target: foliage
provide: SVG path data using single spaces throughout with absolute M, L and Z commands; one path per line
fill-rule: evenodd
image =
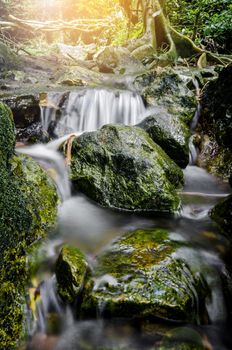
M 214 50 L 218 48 L 218 51 L 231 51 L 232 21 L 232 7 L 231 0 L 194 0 L 190 2 L 187 0 L 167 0 L 167 11 L 172 25 L 178 30 L 194 39 L 198 44 L 201 43 Z

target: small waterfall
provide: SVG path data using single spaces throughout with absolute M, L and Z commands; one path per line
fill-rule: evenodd
M 199 84 L 198 79 L 194 76 L 192 80 L 194 86 L 196 91 L 197 105 L 194 117 L 193 118 L 190 125 L 190 129 L 193 133 L 197 125 L 201 114 L 200 95 L 201 92 Z M 195 165 L 197 161 L 198 153 L 197 149 L 193 141 L 193 137 L 194 135 L 191 136 L 189 143 L 189 165 Z
M 61 104 L 63 94 L 62 94 L 58 92 L 50 92 L 45 96 L 47 97 L 42 96 L 41 99 L 40 106 L 41 116 L 41 120 L 44 130 L 48 130 L 49 125 L 51 121 L 55 121 L 56 119 L 56 114 L 60 104 Z
M 56 286 L 56 281 L 55 276 L 47 279 L 42 282 L 38 288 L 38 292 L 40 297 L 37 303 L 36 308 L 36 323 L 35 327 L 37 332 L 44 334 L 46 334 L 48 329 L 54 327 L 54 331 L 60 324 L 63 330 L 73 325 L 74 321 L 74 318 L 72 314 L 71 310 L 68 305 L 64 305 L 60 299 L 57 293 Z M 51 323 L 49 326 L 49 322 Z
M 201 112 L 200 95 L 201 92 L 198 80 L 196 77 L 193 77 L 193 84 L 196 90 L 197 105 L 197 106 L 194 117 L 193 118 L 190 125 L 190 129 L 193 131 L 194 131 L 198 123 L 200 116 Z
M 39 162 L 44 169 L 51 175 L 57 187 L 59 192 L 62 199 L 65 200 L 69 198 L 71 194 L 70 184 L 68 175 L 68 171 L 65 165 L 64 159 L 62 155 L 55 150 L 52 149 L 45 145 L 39 144 L 28 147 L 22 148 L 18 148 L 17 151 L 18 153 L 22 153 L 30 156 Z
M 53 127 L 53 132 L 56 136 L 60 137 L 66 134 L 74 132 L 93 131 L 106 124 L 113 123 L 121 123 L 127 125 L 133 125 L 141 121 L 142 117 L 146 110 L 141 96 L 134 92 L 128 91 L 109 90 L 103 89 L 86 89 L 88 90 L 71 91 L 65 101 L 64 94 L 54 93 L 48 93 L 47 106 L 41 107 L 41 119 L 44 129 L 50 131 L 51 127 Z M 60 113 L 56 113 L 58 109 Z
M 189 165 L 195 165 L 197 161 L 198 153 L 195 145 L 194 144 L 193 140 L 193 136 L 192 136 L 189 141 Z

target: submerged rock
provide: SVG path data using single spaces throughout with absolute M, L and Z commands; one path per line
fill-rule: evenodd
M 87 290 L 81 308 L 81 313 L 88 316 L 93 315 L 96 309 L 105 317 L 148 318 L 152 318 L 156 317 L 164 319 L 179 321 L 196 322 L 199 318 L 199 313 L 204 311 L 199 307 L 204 303 L 204 298 L 207 293 L 207 289 L 198 273 L 193 273 L 187 264 L 182 260 L 174 257 L 178 247 L 178 243 L 170 240 L 167 231 L 162 229 L 152 229 L 148 230 L 138 230 L 127 233 L 117 240 L 104 252 L 98 256 L 94 270 L 95 282 L 94 288 Z
M 211 218 L 215 221 L 224 234 L 231 240 L 232 238 L 232 195 L 231 195 L 225 199 L 217 204 L 212 210 L 210 214 Z
M 181 167 L 184 168 L 188 165 L 189 161 L 189 140 L 191 135 L 188 127 L 179 117 L 170 115 L 170 114 L 161 112 L 154 115 L 151 115 L 144 119 L 141 123 L 137 125 L 145 130 L 150 136 L 169 156 L 172 159 Z
M 106 207 L 118 208 L 125 210 L 142 210 L 174 212 L 178 210 L 180 206 L 180 201 L 179 197 L 175 191 L 183 185 L 183 174 L 181 170 L 166 154 L 157 144 L 155 144 L 145 131 L 140 128 L 120 125 L 107 125 L 95 132 L 89 132 L 83 134 L 72 141 L 71 160 L 71 179 L 77 189 L 83 192 L 100 204 Z
M 26 250 L 29 245 L 43 237 L 48 229 L 53 226 L 56 216 L 57 201 L 58 199 L 55 187 L 52 181 L 40 167 L 31 159 L 25 156 L 16 156 L 14 152 L 15 140 L 13 117 L 9 108 L 0 103 L 0 202 L 0 257 L 1 261 L 0 272 L 0 349 L 10 349 L 15 348 L 17 342 L 22 335 L 23 331 L 23 319 L 25 299 L 24 289 L 27 279 Z
M 70 303 L 74 301 L 81 293 L 83 289 L 86 278 L 89 272 L 89 267 L 84 255 L 79 249 L 69 246 L 64 246 L 61 251 L 58 260 L 56 264 L 56 275 L 58 287 L 58 292 L 62 299 L 66 302 Z

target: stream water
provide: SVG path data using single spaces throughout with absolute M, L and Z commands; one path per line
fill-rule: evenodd
M 41 116 L 44 128 L 63 138 L 53 141 L 47 145 L 37 145 L 19 150 L 32 156 L 46 168 L 54 168 L 55 180 L 63 201 L 59 208 L 57 227 L 46 242 L 42 243 L 40 250 L 40 265 L 36 277 L 36 287 L 40 293 L 40 301 L 37 306 L 36 317 L 36 322 L 29 322 L 29 328 L 30 338 L 26 346 L 27 350 L 48 349 L 63 350 L 104 349 L 155 349 L 160 343 L 162 330 L 168 331 L 177 325 L 158 323 L 150 325 L 142 326 L 128 320 L 78 320 L 74 317 L 70 308 L 62 304 L 56 292 L 53 272 L 55 262 L 62 244 L 66 242 L 79 247 L 88 257 L 90 265 L 95 255 L 105 247 L 114 238 L 119 236 L 124 232 L 140 228 L 165 228 L 169 230 L 171 240 L 188 242 L 188 248 L 179 249 L 178 254 L 205 277 L 211 290 L 211 297 L 207 301 L 207 310 L 209 317 L 209 323 L 202 325 L 178 325 L 182 329 L 188 330 L 186 334 L 194 339 L 198 337 L 204 340 L 204 349 L 213 349 L 228 350 L 232 348 L 228 321 L 227 302 L 223 290 L 221 275 L 227 277 L 226 269 L 223 258 L 226 253 L 228 244 L 227 240 L 219 234 L 215 226 L 208 216 L 208 212 L 219 200 L 230 192 L 229 186 L 193 164 L 196 157 L 196 152 L 192 143 L 191 150 L 190 164 L 185 170 L 185 186 L 181 195 L 183 204 L 181 212 L 175 216 L 145 216 L 128 213 L 115 212 L 101 208 L 81 194 L 72 192 L 69 184 L 67 171 L 62 158 L 56 151 L 60 143 L 71 133 L 78 133 L 88 130 L 94 130 L 106 123 L 114 123 L 135 124 L 141 120 L 146 113 L 146 109 L 140 96 L 133 92 L 98 89 L 93 89 L 82 91 L 72 92 L 66 97 L 59 93 L 48 95 L 49 107 L 42 107 Z M 62 113 L 57 113 L 59 106 Z

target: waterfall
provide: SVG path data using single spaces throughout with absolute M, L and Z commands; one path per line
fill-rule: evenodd
M 56 281 L 55 276 L 47 279 L 42 282 L 38 288 L 38 292 L 40 296 L 39 302 L 37 303 L 36 314 L 37 319 L 36 326 L 38 333 L 46 334 L 47 328 L 48 330 L 49 315 L 57 315 L 57 319 L 54 320 L 57 324 L 61 322 L 62 324 L 62 329 L 67 328 L 73 325 L 74 319 L 72 314 L 71 309 L 68 305 L 64 305 L 61 301 L 57 293 L 56 288 Z
M 22 153 L 30 156 L 40 163 L 42 167 L 50 173 L 56 185 L 62 199 L 65 200 L 69 198 L 71 194 L 68 172 L 67 168 L 66 168 L 63 156 L 55 150 L 52 149 L 45 145 L 39 144 L 28 147 L 18 148 L 17 151 L 18 153 Z
M 50 132 L 53 127 L 52 133 L 59 137 L 69 133 L 76 132 L 93 131 L 106 124 L 113 123 L 119 123 L 127 125 L 133 125 L 140 122 L 146 110 L 141 96 L 134 92 L 128 91 L 111 90 L 103 89 L 85 89 L 87 90 L 71 91 L 65 99 L 63 93 L 48 93 L 47 98 L 47 106 L 41 106 L 41 119 L 44 129 Z

